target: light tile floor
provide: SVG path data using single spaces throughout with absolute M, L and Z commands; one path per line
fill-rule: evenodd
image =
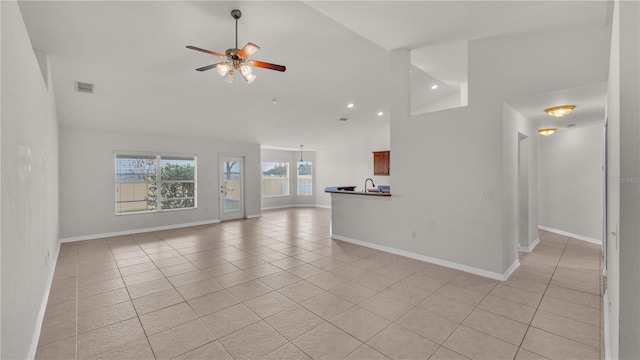
M 60 251 L 36 357 L 40 359 L 344 359 L 602 359 L 601 255 L 599 246 L 551 233 L 540 231 L 541 242 L 507 281 L 502 282 L 338 241 L 329 238 L 330 211 L 325 209 L 310 208 L 266 211 L 262 218 L 64 244 Z

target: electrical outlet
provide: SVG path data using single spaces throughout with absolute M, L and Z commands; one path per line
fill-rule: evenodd
M 47 253 L 45 257 L 45 265 L 48 265 L 50 258 L 50 251 L 47 251 Z
M 411 232 L 411 237 L 414 239 L 416 239 L 417 235 L 416 231 L 414 230 L 412 231 Z

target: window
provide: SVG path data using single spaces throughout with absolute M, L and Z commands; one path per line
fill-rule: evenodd
M 263 197 L 289 196 L 289 162 L 262 162 L 262 193 Z
M 116 155 L 115 163 L 116 175 L 116 214 L 151 212 L 176 209 L 196 208 L 196 157 L 157 156 L 139 155 Z
M 297 162 L 297 194 L 301 196 L 307 196 L 312 195 L 313 180 L 312 177 L 312 162 Z

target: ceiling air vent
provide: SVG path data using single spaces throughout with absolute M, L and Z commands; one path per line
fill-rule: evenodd
M 94 84 L 85 83 L 77 81 L 75 83 L 75 88 L 76 92 L 93 93 L 94 91 Z
M 342 117 L 338 120 L 342 121 L 346 121 L 350 118 L 344 117 Z

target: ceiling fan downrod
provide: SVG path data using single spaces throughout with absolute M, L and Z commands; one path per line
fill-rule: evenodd
M 235 20 L 235 49 L 238 49 L 238 19 L 240 19 L 242 15 L 241 11 L 237 9 L 235 9 L 231 11 L 232 18 L 233 17 Z

